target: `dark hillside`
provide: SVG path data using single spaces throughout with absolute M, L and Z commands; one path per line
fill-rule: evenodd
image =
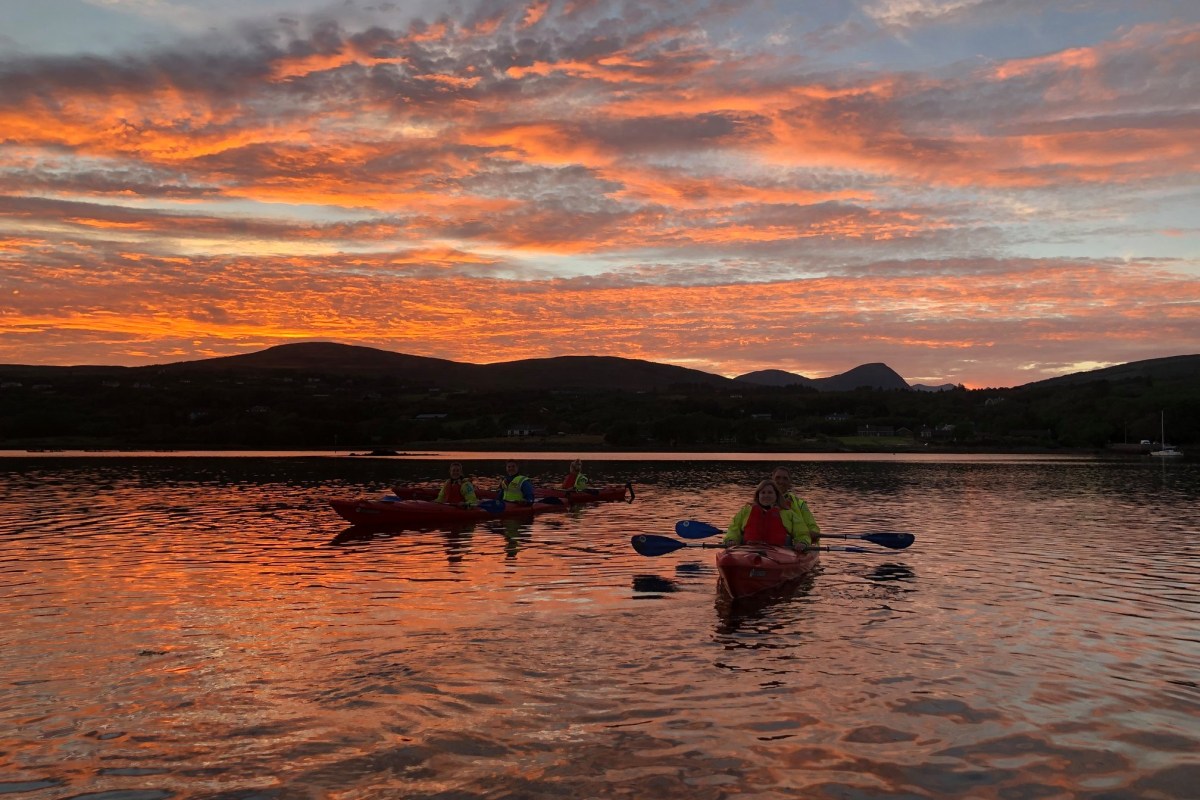
M 860 388 L 883 389 L 910 389 L 909 384 L 898 374 L 884 363 L 871 363 L 856 367 L 844 373 L 824 378 L 813 379 L 797 374 L 775 369 L 762 370 L 744 374 L 734 379 L 739 382 L 757 385 L 778 387 L 799 386 L 814 388 L 823 391 L 852 391 Z
M 1027 384 L 1017 388 L 1027 389 L 1076 385 L 1104 381 L 1116 382 L 1148 378 L 1160 380 L 1170 380 L 1194 378 L 1200 375 L 1200 354 L 1193 354 L 1138 361 L 1090 371 L 1066 375 Z
M 618 448 L 745 450 L 995 450 L 1117 447 L 1116 451 L 1140 456 L 1143 440 L 1157 441 L 1163 417 L 1169 441 L 1195 457 L 1200 438 L 1200 355 L 1158 359 L 1010 389 L 901 391 L 904 381 L 883 364 L 864 365 L 837 378 L 852 389 L 838 392 L 826 378 L 820 392 L 809 386 L 763 386 L 669 365 L 622 358 L 574 356 L 482 365 L 410 356 L 362 347 L 316 343 L 288 345 L 238 357 L 134 368 L 0 365 L 0 448 L 453 448 L 457 449 Z M 862 388 L 876 381 L 895 388 Z
M 509 388 L 577 390 L 592 389 L 599 390 L 650 391 L 674 386 L 697 385 L 720 387 L 731 387 L 735 385 L 733 380 L 697 370 L 640 360 L 615 357 L 581 356 L 551 357 L 477 366 L 470 375 L 471 387 L 483 389 L 500 389 Z
M 883 363 L 871 363 L 856 367 L 845 373 L 821 379 L 814 379 L 813 383 L 822 391 L 851 391 L 865 387 L 890 390 L 895 389 L 906 390 L 910 388 L 908 384 L 899 374 Z
M 752 372 L 737 376 L 734 380 L 757 385 L 782 387 L 798 385 L 805 386 L 815 386 L 814 380 L 798 374 L 776 369 L 767 369 Z
M 457 382 L 465 378 L 475 366 L 448 360 L 409 355 L 367 347 L 324 342 L 307 342 L 274 346 L 261 351 L 238 355 L 136 368 L 141 371 L 171 373 L 275 371 L 332 375 L 390 375 L 415 383 L 435 383 L 446 380 Z
M 729 379 L 700 371 L 641 360 L 612 357 L 576 356 L 523 360 L 490 364 L 475 364 L 401 354 L 367 347 L 321 342 L 282 345 L 243 355 L 136 368 L 143 371 L 174 373 L 271 371 L 330 376 L 386 376 L 408 385 L 457 390 L 583 389 L 613 389 L 641 391 L 668 387 L 677 384 L 727 385 L 733 383 Z

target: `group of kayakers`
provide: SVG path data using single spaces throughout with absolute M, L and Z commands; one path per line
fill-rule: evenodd
M 820 530 L 806 501 L 798 497 L 793 490 L 790 471 L 781 465 L 774 470 L 770 477 L 759 483 L 750 502 L 737 512 L 727 529 L 723 542 L 728 546 L 750 543 L 760 543 L 790 546 L 801 549 L 816 543 L 820 537 Z
M 477 506 L 479 502 L 472 480 L 464 475 L 461 462 L 455 461 L 449 464 L 449 477 L 442 485 L 434 501 L 469 508 Z M 521 473 L 518 461 L 511 459 L 505 462 L 505 474 L 499 477 L 497 497 L 506 502 L 532 504 L 535 500 L 533 481 Z M 562 490 L 582 492 L 587 490 L 589 482 L 583 471 L 582 460 L 576 459 L 570 463 L 568 472 L 562 483 Z
M 780 465 L 756 487 L 752 499 L 737 512 L 728 526 L 723 542 L 728 546 L 750 543 L 760 543 L 790 546 L 801 549 L 817 542 L 820 537 L 820 529 L 806 501 L 797 496 L 793 488 L 790 470 Z M 435 498 L 435 502 L 470 508 L 477 506 L 479 502 L 472 481 L 464 475 L 461 462 L 455 461 L 449 464 L 449 475 Z M 505 462 L 505 474 L 499 477 L 497 497 L 505 502 L 531 504 L 535 502 L 534 486 L 531 480 L 521 473 L 518 460 L 511 459 Z M 585 492 L 590 483 L 583 472 L 582 460 L 576 459 L 571 462 L 561 486 L 564 491 Z

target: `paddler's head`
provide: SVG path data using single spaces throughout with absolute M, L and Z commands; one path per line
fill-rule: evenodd
M 792 487 L 790 472 L 786 467 L 781 466 L 776 468 L 771 475 L 771 481 L 776 485 L 781 495 L 787 493 Z
M 774 507 L 778 504 L 779 492 L 775 484 L 769 480 L 765 480 L 758 485 L 755 494 L 755 502 L 763 508 L 769 508 Z
M 456 480 L 462 477 L 462 466 L 460 462 L 451 462 L 449 469 L 449 473 L 451 478 Z
M 519 466 L 517 460 L 510 460 L 506 462 L 505 469 L 507 476 L 515 476 L 518 472 Z

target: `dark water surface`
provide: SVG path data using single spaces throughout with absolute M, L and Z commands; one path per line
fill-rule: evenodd
M 627 544 L 633 532 L 670 534 L 676 519 L 693 518 L 724 525 L 772 461 L 605 461 L 588 464 L 601 483 L 635 479 L 639 499 L 456 531 L 370 533 L 348 528 L 324 503 L 330 496 L 379 495 L 391 480 L 439 477 L 446 462 L 316 458 L 50 458 L 0 460 L 0 794 L 25 799 L 158 800 L 162 798 L 780 798 L 784 797 L 1179 798 L 1200 796 L 1200 468 L 1195 464 L 1020 459 L 796 461 L 795 477 L 826 532 L 911 531 L 918 537 L 910 551 L 824 555 L 820 571 L 782 596 L 737 605 L 720 598 L 710 549 L 641 558 Z M 529 461 L 528 472 L 557 478 L 561 462 Z M 496 475 L 498 462 L 477 461 L 467 470 Z

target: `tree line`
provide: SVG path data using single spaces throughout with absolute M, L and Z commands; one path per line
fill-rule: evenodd
M 1147 375 L 1119 381 L 1102 380 L 1072 385 L 930 392 L 866 389 L 824 393 L 809 388 L 746 386 L 737 388 L 679 385 L 658 391 L 441 391 L 407 385 L 400 377 L 275 372 L 232 375 L 166 375 L 120 379 L 81 371 L 30 378 L 8 375 L 0 383 L 0 448 L 330 448 L 438 446 L 511 438 L 535 442 L 566 435 L 602 448 L 836 448 L 869 426 L 895 432 L 877 447 L 890 450 L 910 438 L 914 446 L 994 448 L 1101 448 L 1114 443 L 1159 439 L 1160 413 L 1166 413 L 1169 439 L 1182 446 L 1200 439 L 1195 409 L 1200 407 L 1200 377 Z M 871 441 L 855 440 L 869 450 Z

